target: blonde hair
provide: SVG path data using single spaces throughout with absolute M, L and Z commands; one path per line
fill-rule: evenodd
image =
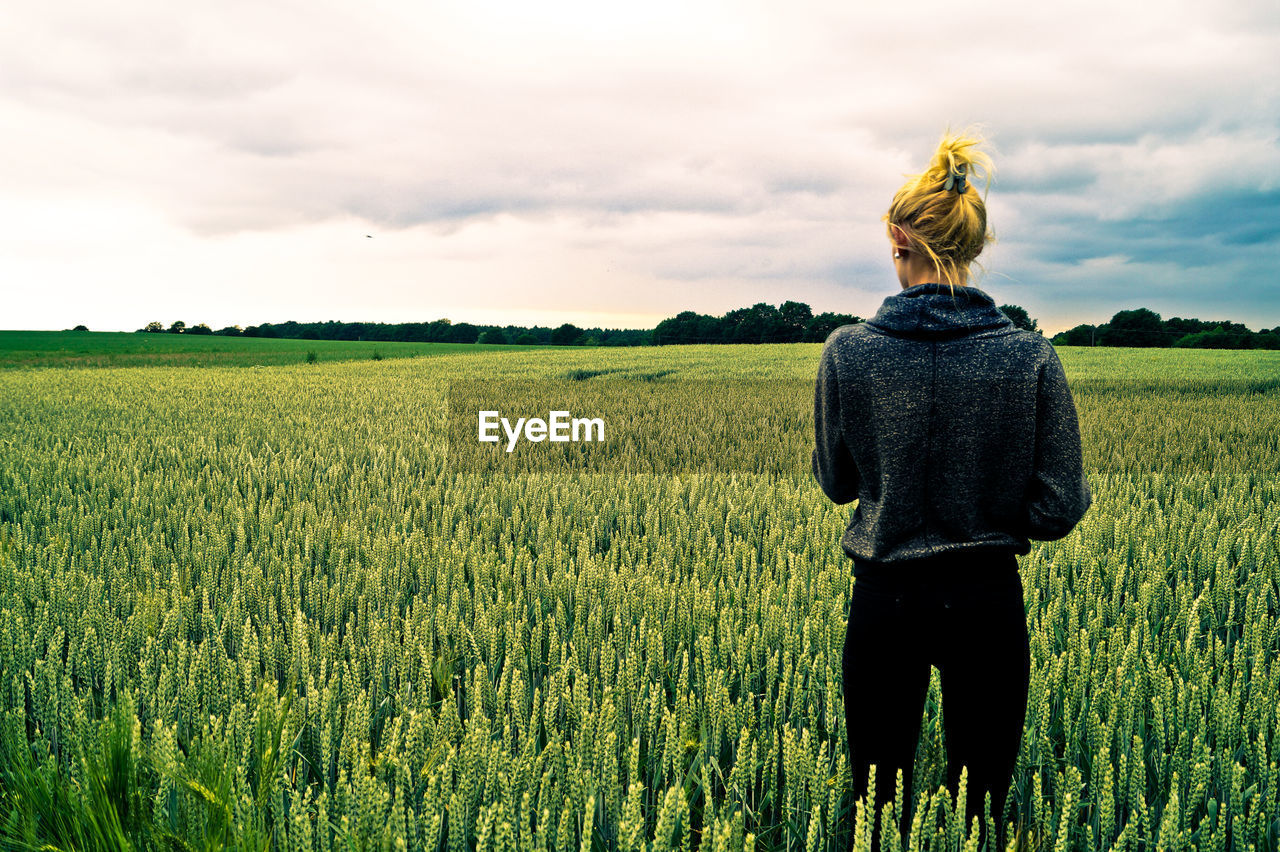
M 928 167 L 923 173 L 911 176 L 895 195 L 884 219 L 891 241 L 895 224 L 905 233 L 908 241 L 907 250 L 919 252 L 932 262 L 940 279 L 945 279 L 954 294 L 955 282 L 962 270 L 979 255 L 986 244 L 995 240 L 987 227 L 985 198 L 994 170 L 991 157 L 979 147 L 986 143 L 976 132 L 969 130 L 954 135 L 948 130 L 943 135 Z M 965 189 L 962 194 L 946 187 L 948 176 L 954 173 L 964 174 Z M 980 172 L 986 185 L 981 196 L 973 184 L 975 172 Z

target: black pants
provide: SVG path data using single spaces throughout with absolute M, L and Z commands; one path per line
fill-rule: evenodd
M 991 812 L 998 830 L 1020 745 L 1027 703 L 1030 657 L 1022 588 L 1016 557 L 1010 550 L 988 550 L 898 563 L 857 562 L 843 656 L 843 691 L 855 796 L 866 796 L 868 767 L 876 763 L 876 812 L 895 795 L 897 769 L 903 769 L 904 791 L 899 828 L 905 841 L 910 826 L 913 765 L 932 666 L 939 668 L 949 788 L 956 795 L 962 764 L 968 767 L 965 823 L 970 826 L 974 815 L 982 816 L 985 793 L 991 792 Z M 871 848 L 879 852 L 881 824 L 877 818 Z

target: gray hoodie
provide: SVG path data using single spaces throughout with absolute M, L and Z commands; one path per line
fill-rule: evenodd
M 855 561 L 894 562 L 948 552 L 993 548 L 1029 553 L 1030 539 L 1051 540 L 1065 536 L 1082 517 L 1093 499 L 1084 475 L 1077 412 L 1056 350 L 1042 335 L 1017 328 L 985 292 L 973 287 L 957 287 L 954 297 L 946 286 L 927 282 L 886 298 L 876 315 L 866 322 L 838 327 L 827 339 L 820 358 L 815 394 L 815 447 L 812 458 L 813 474 L 827 497 L 839 504 L 859 500 L 840 545 Z

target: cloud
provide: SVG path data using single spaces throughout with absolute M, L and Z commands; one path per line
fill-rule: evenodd
M 241 264 L 244 244 L 280 247 L 272 278 L 245 291 L 240 323 L 255 321 L 255 294 L 279 292 L 281 305 L 302 294 L 317 268 L 347 269 L 328 242 L 337 229 L 402 234 L 416 269 L 473 282 L 497 275 L 477 311 L 489 303 L 530 300 L 512 282 L 523 267 L 545 284 L 536 298 L 544 309 L 665 314 L 736 307 L 748 292 L 773 302 L 809 298 L 815 308 L 869 314 L 894 285 L 880 219 L 903 175 L 921 170 L 946 124 L 982 120 L 999 169 L 990 194 L 992 224 L 1001 241 L 985 254 L 991 282 L 1062 316 L 1137 273 L 1165 293 L 1163 262 L 1198 271 L 1207 294 L 1236 285 L 1230 275 L 1261 280 L 1278 241 L 1280 77 L 1267 72 L 1280 46 L 1280 16 L 1273 3 L 1165 4 L 1161 13 L 1090 1 L 1066 13 L 1058 7 L 980 1 L 956 27 L 954 5 L 916 6 L 905 29 L 899 8 L 823 3 L 220 2 L 26 5 L 10 15 L 0 45 L 0 124 L 9 156 L 0 164 L 9 199 L 0 274 L 74 290 L 78 261 L 127 282 L 127 260 L 91 232 L 112 233 L 116 245 L 162 245 L 253 278 Z M 385 286 L 362 275 L 361 292 L 385 290 L 384 310 L 418 310 L 402 282 L 415 268 L 378 263 Z M 1276 296 L 1250 291 L 1257 315 L 1280 321 Z M 20 316 L 36 319 L 57 312 L 32 300 Z M 111 224 L 84 218 L 133 211 Z

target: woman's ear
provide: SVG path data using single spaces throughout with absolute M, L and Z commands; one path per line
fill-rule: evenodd
M 892 239 L 896 247 L 900 249 L 906 249 L 909 245 L 909 241 L 905 231 L 895 224 L 891 228 Z

